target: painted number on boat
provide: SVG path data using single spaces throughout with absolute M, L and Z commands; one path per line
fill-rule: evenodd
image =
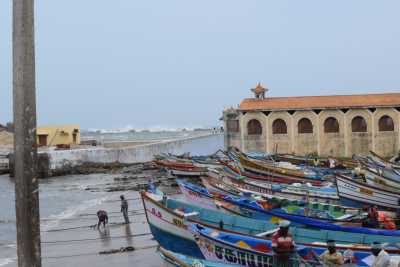
M 152 208 L 151 213 L 160 218 L 162 218 L 162 216 L 161 212 L 157 210 L 154 208 Z
M 180 220 L 176 218 L 173 218 L 173 224 L 177 226 L 178 227 L 182 228 L 186 228 L 186 227 L 183 222 L 183 221 Z
M 373 195 L 373 191 L 370 190 L 365 188 L 360 188 L 360 192 L 365 194 L 372 195 Z
M 242 266 L 261 267 L 268 267 L 272 266 L 271 256 L 263 255 L 259 255 L 227 247 L 220 246 L 212 243 L 207 240 L 201 238 L 198 243 L 200 248 L 204 248 L 210 253 L 214 254 L 215 260 L 220 261 L 231 264 L 238 264 Z

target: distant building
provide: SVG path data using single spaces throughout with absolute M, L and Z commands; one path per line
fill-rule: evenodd
M 265 89 L 259 84 L 252 90 L 255 94 L 255 98 L 244 99 L 238 108 L 231 108 L 224 110 L 223 117 L 225 132 L 225 147 L 233 146 L 245 151 L 254 151 L 288 153 L 294 153 L 300 155 L 316 154 L 320 155 L 345 156 L 350 157 L 354 154 L 368 154 L 372 150 L 384 156 L 390 156 L 398 153 L 400 148 L 400 93 L 369 94 L 357 95 L 310 96 L 294 97 L 268 97 L 264 95 L 269 89 Z
M 80 127 L 77 125 L 53 125 L 49 126 L 43 126 L 37 128 L 37 142 L 39 146 L 68 146 L 74 144 L 80 144 Z

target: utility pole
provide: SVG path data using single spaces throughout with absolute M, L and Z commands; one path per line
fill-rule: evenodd
M 40 229 L 39 200 L 37 172 L 36 122 L 35 67 L 34 38 L 34 0 L 13 0 L 13 93 L 14 123 L 15 127 L 14 136 L 15 195 L 16 211 L 18 267 L 41 267 Z

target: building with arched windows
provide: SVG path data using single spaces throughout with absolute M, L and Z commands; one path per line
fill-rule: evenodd
M 253 98 L 244 99 L 237 108 L 226 109 L 223 114 L 225 133 L 225 144 L 226 148 L 233 146 L 246 152 L 251 151 L 290 153 L 301 155 L 317 154 L 324 156 L 344 156 L 349 157 L 355 154 L 366 155 L 372 150 L 384 156 L 390 156 L 398 153 L 400 149 L 400 93 L 369 94 L 357 95 L 310 96 L 292 97 L 269 97 L 264 95 L 267 90 L 259 84 L 251 91 L 256 92 L 264 92 L 263 97 L 257 95 Z

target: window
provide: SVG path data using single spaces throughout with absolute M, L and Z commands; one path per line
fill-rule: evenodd
M 339 131 L 339 124 L 337 119 L 333 117 L 329 117 L 325 120 L 324 125 L 324 132 L 327 133 L 338 133 Z
M 360 116 L 357 116 L 353 118 L 352 123 L 352 132 L 367 132 L 367 124 L 364 118 Z
M 39 146 L 47 146 L 47 139 L 48 135 L 46 134 L 39 134 L 38 137 L 38 142 Z
M 390 116 L 384 115 L 379 120 L 379 131 L 394 131 L 394 125 L 393 120 Z
M 280 119 L 277 119 L 273 122 L 272 127 L 273 134 L 287 134 L 287 126 L 284 120 Z
M 299 120 L 298 125 L 298 133 L 313 133 L 313 126 L 311 122 L 308 118 L 303 118 Z
M 262 128 L 261 124 L 258 120 L 254 119 L 253 119 L 248 122 L 247 127 L 248 135 L 261 135 L 262 133 Z
M 227 120 L 227 131 L 232 133 L 235 132 L 239 132 L 239 121 L 237 120 Z

